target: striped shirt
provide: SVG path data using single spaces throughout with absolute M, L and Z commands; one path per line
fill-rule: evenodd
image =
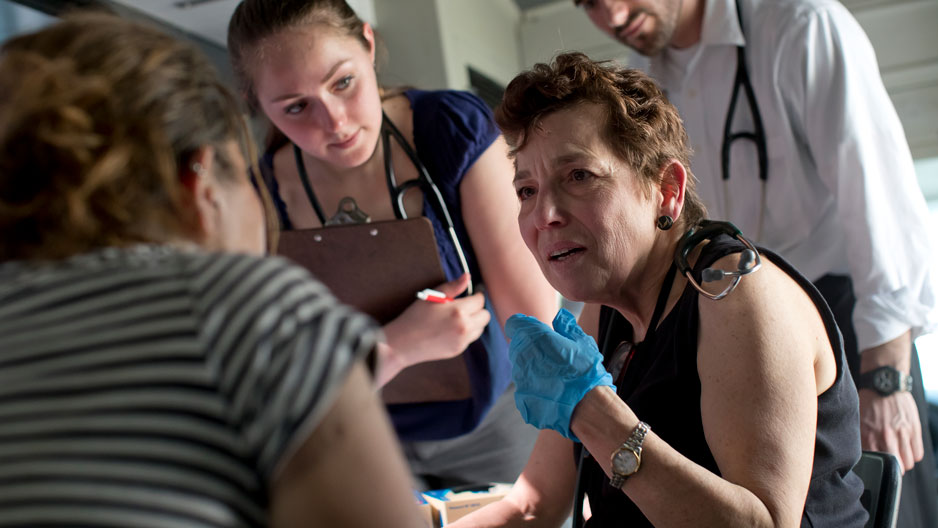
M 39 264 L 9 263 L 0 265 L 0 526 L 73 526 L 196 527 L 265 526 L 270 486 L 279 466 L 305 440 L 328 409 L 352 362 L 372 349 L 378 334 L 370 319 L 338 305 L 326 289 L 303 270 L 280 259 L 203 253 L 156 246 L 140 246 L 128 249 L 108 249 L 56 262 Z

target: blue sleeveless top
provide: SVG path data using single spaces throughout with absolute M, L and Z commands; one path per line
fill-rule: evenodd
M 700 381 L 697 369 L 697 340 L 699 324 L 698 291 L 688 284 L 674 307 L 662 320 L 649 342 L 639 345 L 617 383 L 619 395 L 652 430 L 678 452 L 717 475 L 720 471 L 706 441 L 700 410 Z M 861 456 L 858 399 L 856 389 L 848 370 L 841 337 L 830 309 L 814 286 L 781 257 L 760 247 L 760 252 L 789 275 L 809 294 L 823 320 L 836 360 L 836 377 L 833 385 L 818 397 L 816 440 L 812 473 L 801 523 L 801 527 L 862 528 L 867 520 L 867 514 L 860 501 L 864 484 L 851 470 Z M 595 460 L 589 458 L 584 464 L 581 482 L 590 498 L 592 516 L 586 524 L 588 528 L 612 526 L 648 527 L 652 525 L 627 495 L 609 485 L 609 481 Z M 599 337 L 607 367 L 620 343 L 631 340 L 632 326 L 615 310 L 605 306 L 601 308 Z M 746 249 L 739 241 L 721 234 L 703 248 L 693 270 L 695 280 L 700 281 L 701 271 L 723 256 Z
M 413 111 L 413 133 L 416 152 L 443 196 L 475 284 L 484 283 L 463 218 L 459 188 L 465 174 L 500 134 L 490 110 L 479 98 L 468 92 L 407 90 L 404 94 L 409 100 Z M 492 317 L 481 337 L 467 348 L 463 354 L 472 386 L 472 397 L 464 400 L 410 404 L 392 404 L 386 406 L 400 441 L 415 441 L 447 439 L 470 432 L 479 424 L 497 397 L 505 391 L 510 382 L 510 363 L 507 356 L 507 342 L 486 294 L 486 306 Z M 433 225 L 439 253 L 448 281 L 456 278 L 463 273 L 456 250 L 447 231 L 424 196 L 423 214 Z M 276 180 L 272 177 L 273 151 L 268 151 L 261 160 L 265 182 L 270 191 L 283 228 L 292 229 Z

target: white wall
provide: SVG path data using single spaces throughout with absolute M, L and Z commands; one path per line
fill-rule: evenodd
M 598 31 L 580 8 L 576 8 L 570 0 L 559 0 L 558 2 L 541 7 L 527 10 L 522 17 L 520 32 L 522 62 L 525 69 L 538 62 L 548 62 L 556 55 L 563 51 L 578 50 L 597 60 L 615 59 L 626 65 L 633 56 L 629 49 Z
M 500 82 L 507 83 L 520 69 L 518 34 L 520 11 L 512 0 L 381 0 L 374 3 L 377 29 L 388 50 L 388 63 L 379 69 L 382 82 L 387 85 L 411 85 L 425 89 L 469 89 L 467 69 L 468 65 Z
M 361 19 L 373 25 L 376 23 L 376 18 L 374 4 L 374 0 L 346 0 L 348 4 L 356 13 Z
M 518 29 L 522 13 L 512 0 L 437 0 L 438 10 L 446 68 L 447 86 L 454 89 L 466 89 L 470 87 L 467 66 L 471 66 L 504 86 L 521 70 L 521 60 Z
M 938 157 L 938 0 L 841 0 L 853 13 L 868 35 L 876 51 L 884 82 L 901 118 L 914 158 Z
M 376 19 L 375 27 L 387 50 L 387 61 L 382 61 L 379 57 L 379 71 L 381 83 L 390 86 L 409 85 L 424 89 L 447 88 L 446 70 L 441 41 L 439 21 L 437 14 L 437 0 L 380 0 L 374 3 Z

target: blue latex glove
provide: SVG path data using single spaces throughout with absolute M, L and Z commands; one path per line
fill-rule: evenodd
M 593 338 L 587 335 L 577 324 L 573 315 L 565 309 L 561 309 L 553 320 L 553 330 L 535 318 L 521 314 L 515 314 L 508 319 L 505 329 L 510 340 L 509 357 L 512 364 L 512 377 L 516 386 L 515 402 L 525 421 L 540 429 L 550 428 L 559 432 L 568 439 L 579 441 L 570 430 L 571 417 L 576 405 L 594 387 L 602 385 L 610 386 L 615 390 L 611 376 L 605 369 L 602 363 L 603 358 Z

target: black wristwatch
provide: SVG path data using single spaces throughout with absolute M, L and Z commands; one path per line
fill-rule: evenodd
M 866 388 L 874 390 L 883 396 L 888 396 L 896 392 L 907 391 L 911 391 L 912 387 L 912 376 L 904 373 L 890 366 L 882 366 L 861 374 L 857 382 L 858 389 L 862 388 Z

